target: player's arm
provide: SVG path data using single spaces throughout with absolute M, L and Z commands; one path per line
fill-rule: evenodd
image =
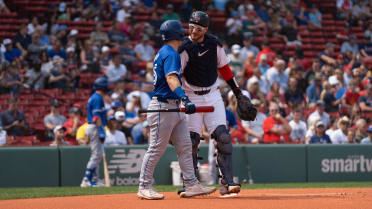
M 106 134 L 104 129 L 101 117 L 102 111 L 104 111 L 102 107 L 101 109 L 100 106 L 97 101 L 96 103 L 93 104 L 95 108 L 93 108 L 93 122 L 96 126 L 98 130 L 98 136 L 102 144 L 105 140 Z

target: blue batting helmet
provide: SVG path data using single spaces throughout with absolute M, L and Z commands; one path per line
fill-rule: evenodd
M 108 81 L 106 77 L 100 77 L 96 79 L 93 84 L 93 91 L 97 90 L 101 90 L 107 92 L 111 89 L 108 88 Z
M 163 41 L 178 40 L 182 40 L 183 36 L 184 36 L 184 32 L 181 25 L 179 21 L 175 20 L 169 20 L 162 23 L 162 24 L 160 28 L 160 32 Z

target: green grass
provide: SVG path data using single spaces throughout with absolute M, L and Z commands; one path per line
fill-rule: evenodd
M 0 188 L 0 200 L 11 199 L 38 198 L 45 197 L 58 197 L 71 196 L 90 195 L 111 194 L 132 193 L 136 193 L 138 188 L 137 186 L 121 186 L 119 187 L 112 187 L 108 188 L 104 187 L 96 188 L 65 187 L 46 187 L 14 188 Z M 255 184 L 251 185 L 245 184 L 243 185 L 243 189 L 258 189 L 281 188 L 339 188 L 362 187 L 372 187 L 372 182 L 339 182 L 335 183 L 300 183 L 266 184 Z M 182 187 L 170 186 L 155 186 L 156 190 L 162 192 L 175 192 Z

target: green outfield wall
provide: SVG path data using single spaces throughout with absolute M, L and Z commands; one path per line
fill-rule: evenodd
M 249 170 L 254 183 L 293 182 L 318 182 L 341 181 L 372 181 L 372 145 L 235 145 L 233 155 L 234 175 L 240 181 L 249 180 Z M 75 146 L 54 148 L 48 147 L 10 147 L 0 148 L 0 187 L 35 186 L 78 186 L 84 174 L 85 168 L 90 156 L 90 147 Z M 132 146 L 106 147 L 106 156 L 112 185 L 138 185 L 138 179 L 140 172 L 142 160 L 148 146 Z M 172 161 L 177 161 L 177 155 L 173 147 L 169 146 L 155 169 L 155 184 L 172 184 L 172 172 L 170 165 Z M 201 145 L 199 154 L 204 158 L 201 163 L 208 163 L 208 145 Z M 103 176 L 102 168 L 101 164 L 99 175 Z

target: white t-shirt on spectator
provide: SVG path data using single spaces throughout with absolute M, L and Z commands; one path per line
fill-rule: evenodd
M 0 145 L 2 145 L 6 144 L 6 132 L 7 131 L 3 130 L 1 131 L 0 132 Z
M 116 145 L 125 145 L 127 144 L 127 140 L 126 137 L 123 132 L 119 131 L 120 130 L 116 130 L 114 131 L 116 132 L 112 133 L 108 130 L 106 130 L 106 136 L 104 144 L 109 146 Z
M 117 81 L 122 77 L 120 76 L 125 76 L 127 72 L 126 66 L 122 64 L 121 64 L 117 67 L 113 64 L 112 64 L 107 67 L 107 75 L 109 83 L 113 83 Z
M 116 20 L 119 22 L 123 22 L 126 18 L 130 17 L 130 13 L 129 12 L 124 10 L 125 9 L 120 9 L 117 13 Z
M 134 49 L 135 52 L 141 54 L 142 59 L 146 61 L 152 61 L 153 59 L 153 55 L 154 57 L 155 52 L 152 46 L 150 45 L 144 45 L 141 43 L 140 43 L 136 45 Z
M 305 122 L 300 120 L 299 123 L 297 123 L 293 120 L 292 119 L 289 123 L 289 126 L 290 124 L 292 131 L 291 129 L 290 137 L 292 140 L 295 139 L 299 139 L 303 142 L 304 142 L 306 133 L 307 131 L 307 127 Z
M 229 18 L 226 23 L 226 27 L 228 28 L 228 35 L 230 35 L 237 31 L 240 27 L 241 30 L 242 26 L 242 21 L 239 19 Z
M 263 136 L 264 132 L 263 130 L 263 126 L 264 120 L 265 120 L 267 116 L 264 114 L 260 112 L 258 112 L 255 120 L 253 121 L 246 121 L 242 120 L 242 124 L 244 127 L 248 127 L 250 129 L 254 132 L 262 136 Z
M 326 128 L 329 126 L 330 122 L 330 116 L 327 114 L 329 113 L 323 112 L 322 116 L 320 116 L 318 111 L 317 110 L 312 113 L 310 115 L 307 122 L 309 125 L 310 123 L 313 119 L 313 118 L 320 117 Z
M 127 102 L 128 100 L 127 104 L 126 109 L 128 109 L 129 104 L 133 99 L 134 96 L 139 97 L 141 102 L 141 105 L 143 109 L 147 109 L 148 106 L 151 100 L 150 96 L 145 92 L 141 91 L 134 91 L 130 93 L 127 96 Z
M 332 136 L 334 132 L 338 130 L 339 129 L 334 130 L 330 128 L 331 129 L 326 130 L 326 132 L 325 132 L 328 136 Z
M 346 144 L 348 141 L 347 136 L 343 133 L 341 129 L 337 129 L 337 130 L 333 132 L 333 133 L 330 137 L 330 138 L 332 142 L 332 144 Z

